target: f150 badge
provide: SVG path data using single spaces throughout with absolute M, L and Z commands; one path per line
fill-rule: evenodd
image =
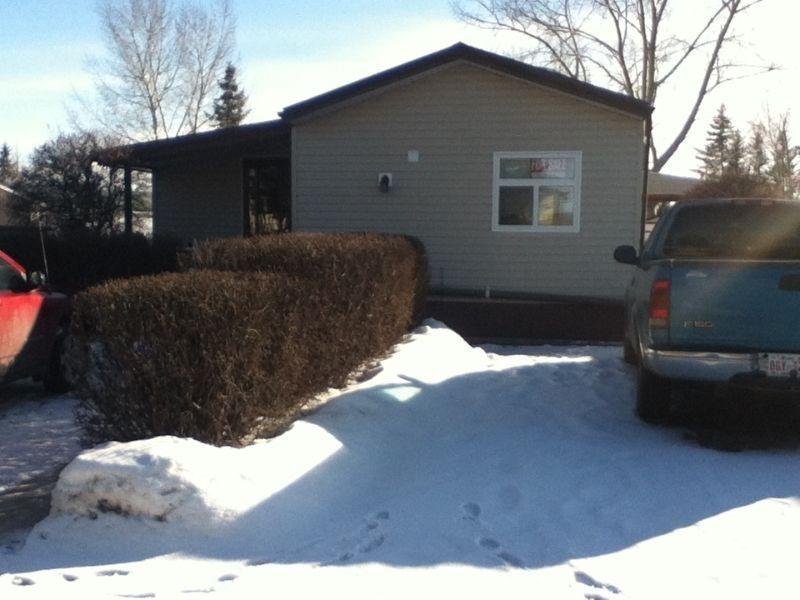
M 711 329 L 715 326 L 712 321 L 698 320 L 686 320 L 683 324 L 684 328 L 707 329 Z

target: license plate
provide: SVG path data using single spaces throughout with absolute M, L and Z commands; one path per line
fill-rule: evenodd
M 759 356 L 759 369 L 764 372 L 770 377 L 788 377 L 800 374 L 800 355 L 794 354 L 782 354 L 766 353 Z

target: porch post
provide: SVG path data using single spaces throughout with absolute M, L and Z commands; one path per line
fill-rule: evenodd
M 132 171 L 130 165 L 124 165 L 124 230 L 126 235 L 132 234 L 132 221 L 133 217 L 132 212 Z

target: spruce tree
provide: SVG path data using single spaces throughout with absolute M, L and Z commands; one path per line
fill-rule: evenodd
M 758 179 L 763 179 L 766 175 L 765 171 L 768 163 L 768 158 L 764 138 L 763 125 L 757 123 L 753 128 L 751 139 L 747 149 L 747 172 Z
M 788 129 L 788 115 L 783 115 L 777 123 L 771 124 L 771 155 L 772 160 L 768 175 L 772 182 L 782 191 L 785 198 L 794 198 L 798 191 L 798 184 L 797 167 L 795 162 L 800 152 L 800 148 L 791 145 Z
M 243 90 L 240 90 L 236 78 L 236 67 L 229 63 L 226 68 L 224 76 L 218 83 L 221 93 L 214 101 L 213 111 L 209 117 L 217 128 L 235 127 L 239 125 L 250 111 L 245 109 L 247 98 Z
M 730 149 L 733 133 L 732 124 L 725 111 L 724 103 L 718 110 L 707 133 L 707 142 L 705 148 L 697 155 L 703 166 L 698 170 L 703 179 L 717 179 L 723 176 L 728 170 L 730 155 Z
M 725 164 L 723 174 L 738 177 L 746 173 L 745 164 L 746 160 L 745 153 L 744 141 L 740 131 L 736 128 L 733 128 L 730 140 Z

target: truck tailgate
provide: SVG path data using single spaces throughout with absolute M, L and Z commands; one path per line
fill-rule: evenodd
M 673 260 L 671 272 L 671 308 L 669 332 L 670 344 L 675 347 L 736 351 L 789 352 L 800 353 L 800 261 L 735 261 L 699 259 L 695 260 Z

